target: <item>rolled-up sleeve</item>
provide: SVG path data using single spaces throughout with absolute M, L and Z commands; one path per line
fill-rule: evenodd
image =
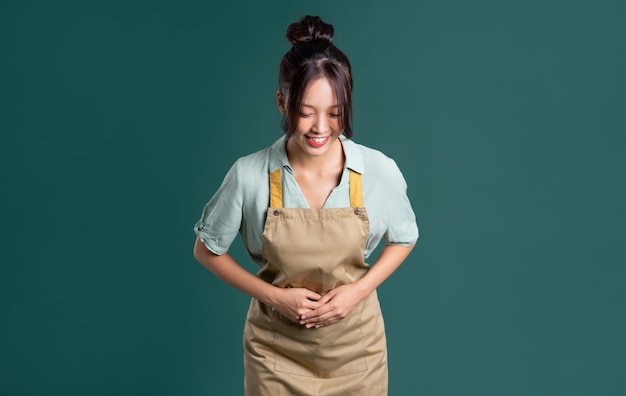
M 242 208 L 243 202 L 242 179 L 240 160 L 235 162 L 226 175 L 219 189 L 205 206 L 204 206 L 201 217 L 195 225 L 194 230 L 196 234 L 203 242 L 208 249 L 214 253 L 220 255 L 226 253 L 240 230 L 242 219 Z
M 407 184 L 402 174 L 395 161 L 390 160 L 387 165 L 385 184 L 385 198 L 387 201 L 387 229 L 384 235 L 384 238 L 388 244 L 392 244 L 405 246 L 409 246 L 417 241 L 419 234 L 414 212 L 407 194 Z

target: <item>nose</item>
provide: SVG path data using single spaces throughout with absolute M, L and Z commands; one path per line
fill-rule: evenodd
M 328 120 L 326 116 L 321 115 L 316 117 L 312 130 L 315 132 L 320 133 L 324 133 L 328 130 L 329 124 Z

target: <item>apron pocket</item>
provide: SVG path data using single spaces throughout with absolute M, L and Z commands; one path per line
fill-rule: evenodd
M 366 351 L 362 330 L 362 323 L 361 316 L 362 304 L 359 304 L 349 316 L 331 325 L 315 329 L 308 329 L 290 321 L 277 313 L 275 313 L 272 323 L 274 334 L 273 348 L 275 353 L 275 371 L 311 377 L 330 378 L 358 373 L 368 369 L 365 357 Z

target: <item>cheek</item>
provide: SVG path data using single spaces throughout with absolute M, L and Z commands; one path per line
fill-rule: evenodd
M 299 131 L 303 131 L 305 132 L 309 130 L 311 126 L 311 122 L 307 119 L 305 118 L 301 118 L 298 120 L 297 129 Z

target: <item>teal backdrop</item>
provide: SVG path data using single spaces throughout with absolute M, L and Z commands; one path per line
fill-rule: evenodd
M 625 237 L 626 167 L 626 3 L 620 0 L 335 1 L 25 1 L 0 4 L 0 175 L 1 179 L 0 354 L 0 395 L 241 395 L 243 378 L 241 335 L 249 297 L 222 284 L 192 258 L 193 225 L 235 158 L 267 146 L 282 134 L 275 98 L 278 63 L 289 47 L 283 36 L 288 24 L 305 14 L 319 15 L 335 26 L 335 43 L 349 55 L 354 69 L 355 140 L 391 155 L 403 170 L 422 235 L 411 257 L 379 290 L 386 320 L 390 363 L 390 396 L 626 395 Z M 237 240 L 231 253 L 254 271 Z

